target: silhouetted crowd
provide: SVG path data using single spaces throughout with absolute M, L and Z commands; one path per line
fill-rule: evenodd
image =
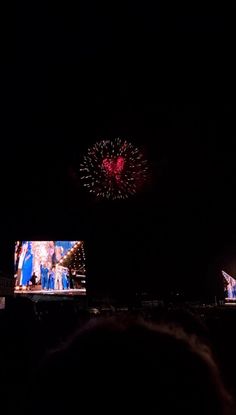
M 234 352 L 236 345 L 231 335 L 236 315 L 236 310 L 224 307 L 199 308 L 167 306 L 145 309 L 122 311 L 112 309 L 105 315 L 101 312 L 95 313 L 83 308 L 76 301 L 34 302 L 25 298 L 19 298 L 8 308 L 0 313 L 1 343 L 0 351 L 2 358 L 1 368 L 2 402 L 9 413 L 22 410 L 25 414 L 50 413 L 76 413 L 82 411 L 100 413 L 127 413 L 143 412 L 159 414 L 236 414 L 234 399 L 236 391 L 236 381 Z

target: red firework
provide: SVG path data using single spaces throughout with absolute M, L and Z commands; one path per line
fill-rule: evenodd
M 80 166 L 81 178 L 85 187 L 87 187 L 90 192 L 95 194 L 97 197 L 111 199 L 118 199 L 127 198 L 131 195 L 137 193 L 146 181 L 147 178 L 148 168 L 147 160 L 143 156 L 140 150 L 129 142 L 118 138 L 112 141 L 110 140 L 103 140 L 96 143 L 93 147 L 89 148 Z

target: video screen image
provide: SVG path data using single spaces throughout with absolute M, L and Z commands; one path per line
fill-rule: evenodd
M 236 279 L 231 276 L 224 271 L 222 271 L 222 273 L 224 280 L 223 279 L 224 287 L 224 296 L 225 300 L 236 300 Z
M 5 309 L 5 297 L 0 297 L 0 310 L 3 309 Z
M 39 293 L 52 293 L 64 292 L 86 294 L 86 277 L 85 262 L 84 241 L 16 241 L 15 244 L 14 267 L 15 287 L 15 293 L 30 291 Z

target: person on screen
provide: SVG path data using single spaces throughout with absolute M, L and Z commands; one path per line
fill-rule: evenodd
M 233 297 L 232 285 L 233 284 L 229 283 L 227 289 L 227 295 L 229 299 L 232 299 Z
M 48 285 L 48 289 L 51 290 L 49 291 L 54 290 L 55 286 L 55 267 L 53 266 L 51 270 L 49 272 Z
M 15 249 L 14 262 L 14 274 L 17 274 L 19 261 L 21 249 L 21 245 L 20 241 L 17 241 L 15 245 Z
M 55 268 L 55 276 L 54 289 L 56 290 L 60 290 L 64 289 L 62 287 L 62 267 L 61 267 L 57 265 Z
M 236 282 L 234 279 L 232 282 L 232 298 L 236 298 Z
M 15 284 L 18 289 L 21 286 L 22 282 L 22 269 L 25 255 L 27 250 L 26 241 L 25 241 L 20 242 L 19 240 L 19 244 L 17 249 L 18 251 L 17 255 L 18 257 L 16 267 L 16 276 L 15 274 L 16 279 Z
M 31 277 L 30 281 L 33 287 L 36 285 L 37 281 L 37 277 L 34 271 Z
M 69 289 L 74 289 L 74 281 L 73 272 L 71 268 L 70 268 L 68 272 L 68 283 Z
M 63 290 L 65 290 L 69 289 L 69 282 L 67 274 L 67 271 L 65 270 L 63 270 L 62 275 L 62 286 Z
M 47 263 L 42 263 L 40 267 L 41 283 L 42 290 L 44 290 L 48 289 L 48 286 L 49 270 L 46 264 Z
M 32 274 L 33 264 L 33 256 L 31 248 L 31 242 L 27 240 L 23 247 L 23 252 L 24 256 L 22 266 L 22 273 L 21 284 L 23 288 L 27 287 L 31 278 Z

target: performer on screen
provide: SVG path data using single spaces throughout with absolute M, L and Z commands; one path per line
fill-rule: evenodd
M 34 271 L 31 277 L 30 282 L 33 288 L 34 288 L 37 283 L 37 277 Z
M 27 286 L 30 280 L 32 275 L 33 261 L 33 256 L 31 248 L 31 242 L 27 241 L 26 241 L 23 247 L 23 252 L 21 253 L 25 256 L 23 258 L 22 269 L 21 284 L 23 288 Z
M 62 287 L 62 267 L 61 267 L 57 265 L 55 268 L 55 278 L 54 289 L 56 290 L 60 290 L 64 289 Z
M 44 290 L 48 289 L 49 277 L 49 270 L 46 264 L 47 263 L 42 263 L 44 264 L 41 264 L 40 268 L 41 282 L 41 286 L 43 290 Z
M 17 274 L 19 261 L 21 250 L 21 245 L 20 241 L 17 241 L 15 245 L 15 249 L 14 262 L 14 272 L 15 276 Z
M 69 289 L 69 282 L 67 274 L 67 270 L 63 270 L 62 273 L 62 286 L 63 290 L 65 290 Z
M 49 272 L 48 285 L 48 289 L 50 290 L 54 290 L 55 284 L 55 267 L 53 266 L 51 270 Z
M 232 298 L 236 298 L 236 281 L 234 280 L 232 284 Z
M 73 275 L 71 267 L 68 272 L 68 283 L 69 289 L 73 289 L 74 287 L 74 280 Z
M 16 288 L 19 288 L 22 284 L 22 269 L 25 256 L 27 249 L 26 241 L 22 241 L 19 245 L 18 257 L 17 262 L 16 276 L 16 280 L 15 282 Z

